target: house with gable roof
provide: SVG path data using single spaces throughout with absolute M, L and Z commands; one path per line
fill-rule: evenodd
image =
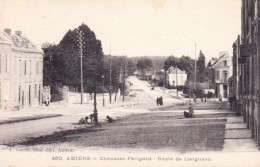
M 220 96 L 225 99 L 229 97 L 229 90 L 228 79 L 230 78 L 231 74 L 231 62 L 228 53 L 229 52 L 223 51 L 219 53 L 219 57 L 211 66 L 212 69 L 214 69 L 214 79 L 213 83 L 214 83 L 216 97 L 220 97 Z
M 186 72 L 179 69 L 180 68 L 173 67 L 171 66 L 167 71 L 167 79 L 169 86 L 184 86 L 186 84 L 187 78 L 187 74 Z
M 43 66 L 43 54 L 41 50 L 37 48 L 35 44 L 34 44 L 23 35 L 21 31 L 16 31 L 12 34 L 11 29 L 4 29 L 4 32 L 0 32 L 0 96 L 0 110 L 11 110 L 25 108 L 33 106 L 37 106 L 42 104 Z

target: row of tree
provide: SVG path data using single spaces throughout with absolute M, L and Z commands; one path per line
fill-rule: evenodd
M 176 67 L 187 72 L 188 77 L 188 81 L 194 81 L 195 71 L 195 61 L 188 56 L 183 56 L 179 58 L 173 56 L 165 57 L 154 56 L 150 57 L 139 57 L 127 58 L 124 56 L 118 56 L 104 55 L 102 49 L 101 41 L 97 39 L 94 32 L 90 30 L 88 26 L 84 24 L 73 30 L 69 30 L 64 36 L 58 45 L 46 43 L 42 46 L 44 53 L 43 84 L 51 86 L 52 93 L 57 93 L 57 88 L 66 85 L 80 92 L 80 57 L 79 34 L 80 30 L 82 33 L 82 39 L 83 71 L 84 91 L 89 93 L 93 92 L 94 75 L 96 80 L 98 91 L 102 90 L 103 81 L 107 92 L 110 82 L 110 62 L 111 64 L 111 84 L 115 91 L 122 86 L 123 75 L 132 75 L 138 69 L 144 76 L 147 71 L 159 71 L 162 69 L 168 70 L 171 66 Z M 198 82 L 204 82 L 209 80 L 212 72 L 205 65 L 205 57 L 201 50 L 198 58 L 196 71 Z M 102 77 L 102 76 L 104 76 L 104 81 Z
M 82 31 L 82 45 L 83 43 L 82 51 L 83 83 L 84 87 L 84 91 L 89 93 L 93 92 L 94 78 L 95 77 L 97 85 L 98 91 L 102 91 L 103 80 L 102 76 L 104 76 L 104 84 L 107 90 L 110 83 L 110 75 L 109 71 L 110 67 L 109 62 L 111 62 L 111 77 L 112 85 L 115 89 L 119 88 L 122 80 L 123 70 L 126 69 L 126 74 L 129 75 L 135 71 L 135 66 L 131 60 L 125 57 L 121 56 L 104 56 L 102 49 L 101 41 L 97 39 L 94 32 L 90 30 L 88 26 L 84 24 L 73 30 L 69 30 L 64 36 L 58 45 L 46 43 L 41 46 L 44 52 L 43 71 L 43 84 L 51 86 L 52 94 L 57 92 L 57 88 L 66 85 L 75 90 L 80 92 L 80 74 L 80 59 L 79 32 Z
M 183 56 L 180 58 L 175 57 L 173 56 L 169 56 L 167 60 L 165 61 L 164 65 L 164 69 L 168 70 L 171 66 L 176 67 L 183 71 L 186 71 L 188 80 L 189 83 L 189 81 L 193 82 L 194 81 L 195 73 L 195 60 L 190 58 L 189 56 Z M 196 78 L 197 82 L 204 82 L 209 80 L 209 76 L 208 71 L 209 73 L 209 68 L 205 66 L 205 57 L 201 50 L 199 54 L 198 60 L 196 60 Z
M 189 81 L 193 82 L 194 81 L 195 73 L 195 60 L 189 57 L 190 56 L 184 56 L 184 55 L 180 58 L 178 58 L 174 56 L 169 56 L 168 58 L 162 57 L 161 56 L 161 60 L 163 60 L 163 62 L 157 61 L 159 60 L 154 57 L 150 58 L 146 57 L 140 57 L 136 63 L 137 68 L 141 73 L 144 76 L 147 72 L 148 71 L 160 71 L 161 69 L 166 70 L 168 70 L 171 66 L 176 67 L 183 71 L 186 71 L 188 80 L 189 83 Z M 196 78 L 197 82 L 206 82 L 210 80 L 211 78 L 211 72 L 209 66 L 211 65 L 206 66 L 205 63 L 205 57 L 201 50 L 198 58 L 196 61 L 196 66 L 197 64 L 196 71 Z

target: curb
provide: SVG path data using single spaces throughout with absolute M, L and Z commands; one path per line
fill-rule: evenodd
M 6 120 L 0 121 L 0 125 L 5 124 L 15 123 L 19 122 L 23 122 L 28 121 L 41 119 L 48 118 L 63 116 L 60 114 L 50 114 L 52 115 L 37 116 L 33 116 L 25 118 L 17 119 L 10 120 Z

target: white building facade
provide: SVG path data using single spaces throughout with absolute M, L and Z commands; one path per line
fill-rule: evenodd
M 181 71 L 180 69 L 174 67 L 170 67 L 167 71 L 168 77 L 168 82 L 169 86 L 184 86 L 186 84 L 187 80 L 187 73 L 185 71 Z
M 37 106 L 42 104 L 42 96 L 43 74 L 43 56 L 42 51 L 37 48 L 34 44 L 25 37 L 23 35 L 21 31 L 16 31 L 12 34 L 10 29 L 5 29 L 4 32 L 0 33 L 0 110 L 12 110 Z
M 214 80 L 216 96 L 218 97 L 227 98 L 229 97 L 229 90 L 228 79 L 230 78 L 231 74 L 231 61 L 229 55 L 228 57 L 228 52 L 223 52 L 223 51 L 219 53 L 219 57 L 217 61 L 212 64 L 212 68 L 214 68 Z

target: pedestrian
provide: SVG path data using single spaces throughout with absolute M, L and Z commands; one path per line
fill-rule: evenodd
M 158 96 L 156 100 L 157 106 L 159 105 L 159 100 Z
M 193 117 L 194 113 L 194 111 L 193 107 L 191 103 L 189 103 L 189 117 Z
M 111 117 L 107 116 L 106 119 L 109 123 L 112 123 L 114 121 Z
M 161 95 L 159 99 L 159 104 L 162 105 L 163 105 L 163 99 Z
M 163 105 L 163 98 L 161 96 L 161 105 Z
M 185 111 L 184 112 L 184 116 L 185 118 L 189 118 L 189 113 Z
M 196 95 L 194 93 L 193 98 L 194 102 L 196 102 Z
M 85 117 L 86 123 L 88 123 L 88 117 L 87 116 Z
M 94 117 L 94 116 L 95 115 L 91 114 L 90 113 L 89 118 L 91 122 L 92 125 Z
M 86 119 L 84 117 L 79 120 L 79 124 L 85 124 L 86 123 Z
M 222 97 L 220 93 L 219 97 L 219 101 L 222 101 Z

